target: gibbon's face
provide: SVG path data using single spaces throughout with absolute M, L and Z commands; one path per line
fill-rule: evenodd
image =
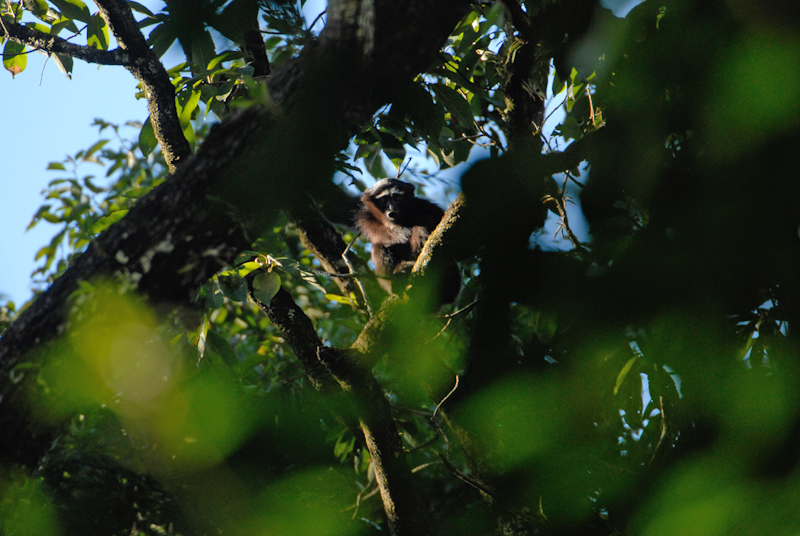
M 390 221 L 395 222 L 401 217 L 407 195 L 401 192 L 392 191 L 388 191 L 383 193 L 375 199 L 375 204 L 386 216 Z
M 372 197 L 372 200 L 376 207 L 391 221 L 395 223 L 400 223 L 407 209 L 410 200 L 414 198 L 413 191 L 413 186 L 401 181 L 391 180 L 379 185 Z

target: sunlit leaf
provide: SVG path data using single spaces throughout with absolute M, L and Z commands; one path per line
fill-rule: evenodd
M 179 95 L 176 101 L 177 110 L 181 124 L 184 126 L 189 124 L 201 98 L 201 92 L 198 90 L 186 90 Z
M 262 265 L 255 261 L 248 261 L 238 266 L 237 272 L 240 277 L 244 277 L 249 274 L 255 270 L 262 268 Z
M 128 212 L 128 210 L 118 210 L 99 219 L 92 227 L 90 231 L 93 234 L 98 234 L 105 230 L 109 227 L 123 218 Z
M 99 13 L 96 13 L 91 16 L 88 29 L 87 45 L 102 50 L 108 50 L 109 46 L 109 30 L 105 20 L 101 17 Z
M 636 361 L 641 357 L 637 355 L 629 359 L 623 367 L 617 376 L 614 388 L 614 395 L 616 395 L 629 373 Z
M 11 74 L 14 77 L 25 70 L 27 63 L 27 56 L 25 53 L 25 46 L 10 40 L 5 43 L 3 50 L 3 65 Z
M 33 259 L 37 261 L 44 256 L 51 256 L 55 255 L 56 248 L 48 245 L 39 249 L 35 255 Z
M 331 301 L 345 305 L 352 305 L 353 302 L 351 297 L 342 296 L 342 295 L 326 293 L 325 298 Z

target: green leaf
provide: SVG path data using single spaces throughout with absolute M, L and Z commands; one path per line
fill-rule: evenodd
M 629 359 L 622 369 L 619 373 L 616 380 L 614 388 L 614 395 L 616 395 L 630 371 L 633 366 L 640 356 L 637 355 Z
M 153 190 L 154 187 L 150 186 L 145 187 L 141 187 L 132 189 L 124 193 L 123 196 L 127 198 L 137 199 L 142 197 L 148 193 Z
M 204 297 L 206 306 L 212 309 L 219 309 L 224 303 L 224 296 L 219 286 L 218 280 L 214 279 L 205 284 L 200 295 Z
M 204 357 L 209 357 L 208 353 L 211 349 L 228 367 L 232 367 L 238 364 L 239 360 L 234 349 L 228 340 L 224 336 L 213 330 L 208 330 L 206 337 L 206 341 Z
M 154 132 L 149 115 L 141 129 L 138 142 L 139 143 L 139 147 L 145 157 L 147 156 L 157 147 L 158 143 L 154 133 Z
M 137 2 L 130 0 L 126 1 L 131 9 L 131 10 L 136 11 L 145 15 L 149 17 L 154 18 L 155 16 L 147 7 Z
M 157 58 L 160 58 L 170 48 L 177 38 L 177 30 L 176 25 L 172 23 L 169 20 L 153 28 L 148 37 L 148 44 L 150 44 Z
M 24 4 L 26 8 L 32 12 L 37 18 L 44 19 L 48 13 L 49 7 L 46 0 L 25 0 Z
M 45 256 L 45 255 L 49 257 L 55 255 L 56 249 L 54 246 L 49 245 L 41 248 L 36 254 L 34 258 L 35 261 L 38 261 L 41 257 Z
M 25 53 L 25 46 L 12 41 L 6 41 L 3 51 L 3 66 L 11 73 L 12 78 L 26 69 L 27 62 L 27 56 Z
M 105 20 L 97 13 L 91 16 L 88 26 L 88 33 L 87 44 L 100 50 L 108 50 L 109 46 L 109 30 Z
M 192 127 L 191 121 L 184 126 L 183 131 L 184 136 L 191 146 L 194 147 L 196 142 L 196 138 L 193 126 Z
M 176 100 L 177 111 L 181 125 L 184 127 L 190 123 L 194 111 L 196 110 L 201 97 L 201 93 L 200 90 L 183 91 Z
M 437 98 L 451 114 L 452 119 L 462 127 L 467 130 L 472 131 L 474 128 L 474 120 L 469 102 L 457 91 L 444 84 L 433 84 L 433 89 Z
M 99 150 L 110 141 L 107 139 L 101 139 L 90 147 L 91 148 L 87 149 L 83 157 L 84 161 L 85 160 Z
M 50 0 L 61 12 L 66 17 L 84 22 L 89 23 L 92 16 L 86 4 L 79 0 Z
M 255 261 L 248 261 L 239 266 L 237 272 L 240 277 L 244 277 L 254 271 L 258 269 L 262 268 L 262 265 Z
M 245 29 L 257 25 L 258 8 L 257 3 L 250 0 L 233 0 L 222 12 L 212 18 L 208 21 L 210 25 L 224 36 L 232 41 L 242 44 L 244 40 Z
M 48 211 L 46 211 L 41 213 L 41 218 L 50 223 L 61 223 L 63 219 L 59 217 L 52 213 Z
M 86 187 L 87 188 L 91 191 L 96 194 L 105 191 L 105 188 L 98 186 L 91 182 L 91 178 L 87 177 L 85 178 L 84 179 L 84 183 Z
M 352 296 L 350 297 L 342 296 L 342 295 L 326 293 L 325 298 L 331 301 L 345 305 L 352 305 L 355 301 Z
M 95 222 L 90 229 L 90 233 L 94 234 L 98 234 L 105 230 L 112 225 L 123 218 L 128 212 L 128 210 L 118 210 L 107 215 Z
M 52 54 L 52 58 L 56 65 L 67 77 L 71 79 L 73 68 L 73 61 L 72 57 L 59 54 Z
M 280 276 L 275 272 L 265 272 L 256 275 L 253 280 L 253 295 L 258 301 L 264 304 L 269 304 L 272 299 L 277 293 L 281 286 Z
M 549 343 L 556 334 L 558 326 L 558 319 L 555 314 L 547 312 L 537 312 L 533 317 L 532 322 L 532 326 L 539 340 L 545 343 Z
M 245 302 L 247 299 L 247 285 L 243 278 L 235 275 L 222 275 L 218 276 L 220 289 L 226 297 L 235 302 Z
M 663 6 L 659 7 L 659 12 L 656 18 L 656 28 L 660 30 L 660 23 L 661 19 L 665 16 L 667 11 L 667 7 L 666 6 Z

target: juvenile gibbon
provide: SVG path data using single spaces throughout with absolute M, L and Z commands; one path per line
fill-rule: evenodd
M 364 191 L 361 197 L 361 205 L 354 215 L 354 225 L 372 244 L 371 258 L 380 284 L 388 293 L 392 295 L 392 279 L 395 275 L 409 270 L 421 251 L 428 237 L 442 219 L 444 211 L 432 202 L 414 196 L 414 185 L 395 179 L 382 179 L 372 187 Z

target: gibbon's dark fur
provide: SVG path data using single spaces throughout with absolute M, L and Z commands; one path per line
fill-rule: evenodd
M 414 185 L 395 179 L 382 179 L 371 188 L 364 191 L 361 197 L 361 206 L 354 215 L 354 225 L 372 244 L 371 258 L 375 267 L 375 272 L 382 287 L 392 294 L 392 277 L 410 268 L 421 251 L 429 235 L 442 219 L 444 212 L 440 207 L 424 199 L 414 196 Z

